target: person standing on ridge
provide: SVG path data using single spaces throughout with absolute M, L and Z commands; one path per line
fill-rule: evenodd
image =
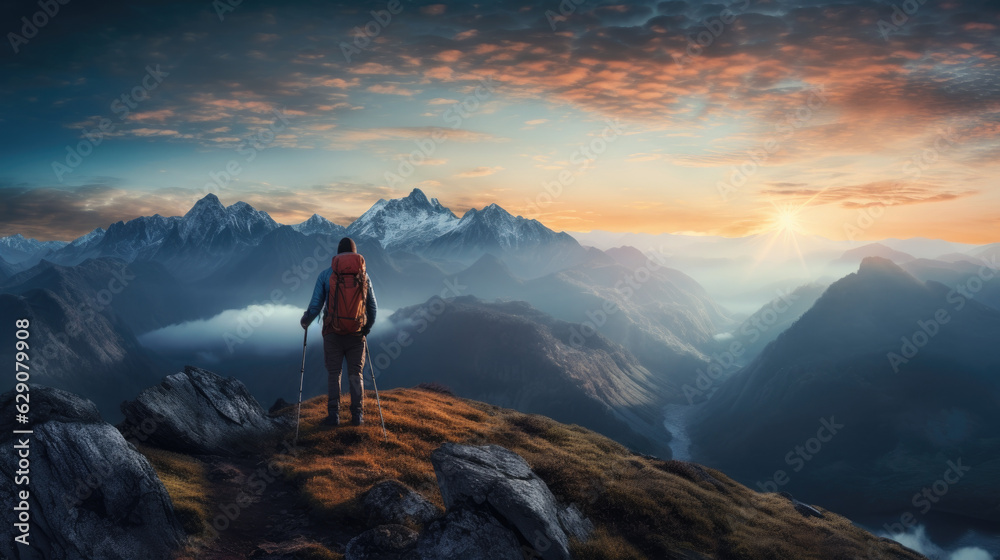
M 305 330 L 325 308 L 322 321 L 322 334 L 324 341 L 325 366 L 328 372 L 328 415 L 320 424 L 327 426 L 340 426 L 341 375 L 343 363 L 346 357 L 351 400 L 352 425 L 358 426 L 363 423 L 363 411 L 364 389 L 362 374 L 365 360 L 365 339 L 376 319 L 377 305 L 371 281 L 366 272 L 365 261 L 362 255 L 358 254 L 355 242 L 350 237 L 345 237 L 339 242 L 337 255 L 333 257 L 331 267 L 320 273 L 316 282 L 311 302 L 299 322 Z

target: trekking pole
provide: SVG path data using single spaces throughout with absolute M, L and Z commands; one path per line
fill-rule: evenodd
M 297 443 L 299 432 L 300 412 L 302 399 L 304 378 L 304 374 L 306 355 L 308 328 L 304 329 L 303 351 L 302 354 L 302 361 L 300 373 L 300 385 L 296 416 L 296 422 L 295 443 Z
M 374 369 L 367 343 L 367 338 L 364 336 L 364 344 L 366 356 L 371 371 L 373 387 L 375 391 L 378 408 L 383 431 L 384 437 L 387 443 L 388 438 L 381 407 L 379 394 L 378 392 Z

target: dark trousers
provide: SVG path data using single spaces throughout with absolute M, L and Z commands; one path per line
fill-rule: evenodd
M 364 389 L 362 376 L 365 358 L 364 351 L 364 337 L 359 335 L 340 335 L 332 332 L 323 335 L 324 342 L 325 365 L 328 372 L 328 414 L 333 415 L 339 414 L 340 402 L 342 365 L 346 357 L 351 398 L 350 410 L 353 416 L 361 416 L 363 409 Z

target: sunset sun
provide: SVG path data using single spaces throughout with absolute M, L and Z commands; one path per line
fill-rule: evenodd
M 767 230 L 768 232 L 779 235 L 783 234 L 790 235 L 804 234 L 805 232 L 803 215 L 806 205 L 781 205 L 771 202 L 773 208 Z
M 781 209 L 776 214 L 774 220 L 774 228 L 780 233 L 799 233 L 801 230 L 801 225 L 797 211 Z

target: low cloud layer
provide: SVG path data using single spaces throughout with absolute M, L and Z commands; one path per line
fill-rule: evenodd
M 986 550 L 976 547 L 962 547 L 951 551 L 947 551 L 932 542 L 926 533 L 926 528 L 920 524 L 912 532 L 892 534 L 883 533 L 882 536 L 890 538 L 911 549 L 922 554 L 931 560 L 994 560 L 993 556 Z
M 243 309 L 225 311 L 209 319 L 192 321 L 170 326 L 141 335 L 138 339 L 144 346 L 167 353 L 184 352 L 195 353 L 214 362 L 230 354 L 251 355 L 280 355 L 301 347 L 302 331 L 298 322 L 304 310 L 290 305 L 252 305 Z
M 215 364 L 234 354 L 242 356 L 265 355 L 272 356 L 293 353 L 301 349 L 303 335 L 299 322 L 304 310 L 296 306 L 266 304 L 252 305 L 242 309 L 227 310 L 208 319 L 191 321 L 162 328 L 138 336 L 141 344 L 154 350 L 170 354 L 176 353 L 198 355 L 201 360 Z M 389 325 L 387 318 L 394 312 L 390 309 L 381 309 L 373 331 L 376 335 L 385 332 Z M 310 346 L 323 344 L 318 319 L 310 327 Z

